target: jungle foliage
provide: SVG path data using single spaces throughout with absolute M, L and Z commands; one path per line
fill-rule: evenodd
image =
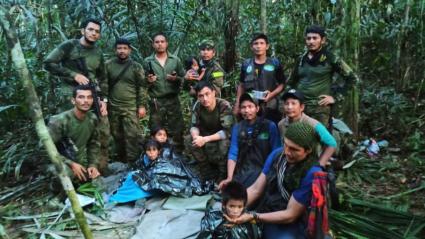
M 371 201 L 377 203 L 384 201 L 385 205 L 418 214 L 424 214 L 425 132 L 425 0 L 308 0 L 304 1 L 284 0 L 144 0 L 71 0 L 67 1 L 37 0 L 0 0 L 0 4 L 6 6 L 12 16 L 46 119 L 56 112 L 55 94 L 59 81 L 42 69 L 42 60 L 55 46 L 66 39 L 78 37 L 80 23 L 89 16 L 103 20 L 102 37 L 98 44 L 103 50 L 106 58 L 113 56 L 113 43 L 117 37 L 126 37 L 131 40 L 135 49 L 133 56 L 138 62 L 152 53 L 151 36 L 160 30 L 169 36 L 169 49 L 183 59 L 198 53 L 198 44 L 203 38 L 216 41 L 217 57 L 228 72 L 224 96 L 232 102 L 239 75 L 239 65 L 243 59 L 251 56 L 249 41 L 252 33 L 267 29 L 271 42 L 269 54 L 281 59 L 288 76 L 295 60 L 304 50 L 303 35 L 305 27 L 311 24 L 321 24 L 327 28 L 329 48 L 344 59 L 358 74 L 360 81 L 357 85 L 359 100 L 356 104 L 355 92 L 339 104 L 339 115 L 344 116 L 346 121 L 357 121 L 358 139 L 376 138 L 390 140 L 390 147 L 382 151 L 376 159 L 360 153 L 348 160 L 355 160 L 354 164 L 340 173 L 339 186 L 344 193 L 342 197 L 352 209 L 364 204 L 353 202 L 353 198 Z M 0 141 L 0 161 L 1 195 L 10 187 L 33 180 L 41 171 L 47 157 L 41 146 L 29 117 L 25 97 L 8 50 L 1 50 L 0 55 Z M 187 118 L 190 111 L 190 98 L 183 94 L 184 111 Z M 394 235 L 414 235 L 408 223 L 402 224 L 411 231 L 393 230 Z M 7 49 L 4 33 L 0 30 L 0 49 Z M 6 212 L 12 199 L 1 203 L 0 212 Z M 343 221 L 335 221 L 339 226 L 350 225 Z M 343 214 L 333 214 L 338 218 L 343 218 Z M 358 110 L 346 111 L 357 106 Z M 260 6 L 267 6 L 262 12 Z

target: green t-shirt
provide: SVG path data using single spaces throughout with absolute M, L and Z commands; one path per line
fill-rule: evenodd
M 233 122 L 232 107 L 231 109 L 230 103 L 223 99 L 217 98 L 216 101 L 216 106 L 213 111 L 209 111 L 199 103 L 199 101 L 195 104 L 192 115 L 192 127 L 198 128 L 201 136 L 206 136 L 214 134 L 222 130 L 226 135 L 229 139 L 231 129 Z

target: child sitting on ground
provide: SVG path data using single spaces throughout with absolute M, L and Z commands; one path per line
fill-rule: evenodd
M 231 181 L 222 191 L 222 210 L 224 218 L 222 223 L 214 230 L 212 237 L 214 239 L 254 239 L 261 238 L 261 232 L 256 222 L 248 222 L 243 224 L 237 225 L 229 225 L 229 222 L 225 218 L 227 217 L 231 219 L 237 218 L 245 212 L 246 208 L 247 199 L 247 195 L 246 188 L 240 183 L 235 181 Z
M 214 206 L 208 209 L 201 223 L 201 232 L 196 239 L 207 239 L 211 238 L 216 239 L 256 239 L 261 238 L 261 232 L 256 222 L 248 222 L 243 224 L 237 225 L 230 224 L 226 218 L 232 219 L 236 218 L 243 214 L 246 211 L 247 195 L 246 189 L 240 182 L 233 181 L 228 183 L 221 193 L 222 198 L 221 203 L 221 211 L 213 208 Z

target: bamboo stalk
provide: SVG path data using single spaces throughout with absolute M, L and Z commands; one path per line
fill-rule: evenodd
M 38 97 L 31 79 L 30 73 L 27 67 L 20 43 L 15 30 L 11 23 L 9 14 L 2 4 L 0 7 L 0 23 L 1 27 L 4 31 L 8 47 L 9 47 L 14 65 L 19 75 L 25 94 L 30 116 L 35 125 L 36 131 L 47 152 L 50 159 L 54 165 L 58 174 L 58 176 L 67 195 L 71 202 L 72 208 L 77 222 L 83 234 L 86 239 L 92 239 L 93 237 L 78 200 L 75 190 L 71 181 L 65 171 L 64 165 L 60 156 L 44 122 L 42 113 Z

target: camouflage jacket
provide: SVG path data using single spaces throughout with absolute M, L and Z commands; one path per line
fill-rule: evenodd
M 61 78 L 66 83 L 71 86 L 77 85 L 77 83 L 74 79 L 74 77 L 77 73 L 82 74 L 82 70 L 78 63 L 79 59 L 84 59 L 87 69 L 89 75 L 87 77 L 99 86 L 98 91 L 101 97 L 107 94 L 107 84 L 105 77 L 104 59 L 102 53 L 98 47 L 94 46 L 89 47 L 81 45 L 78 39 L 71 39 L 73 40 L 68 40 L 62 43 L 51 52 L 49 54 L 44 61 L 44 68 L 52 74 Z

